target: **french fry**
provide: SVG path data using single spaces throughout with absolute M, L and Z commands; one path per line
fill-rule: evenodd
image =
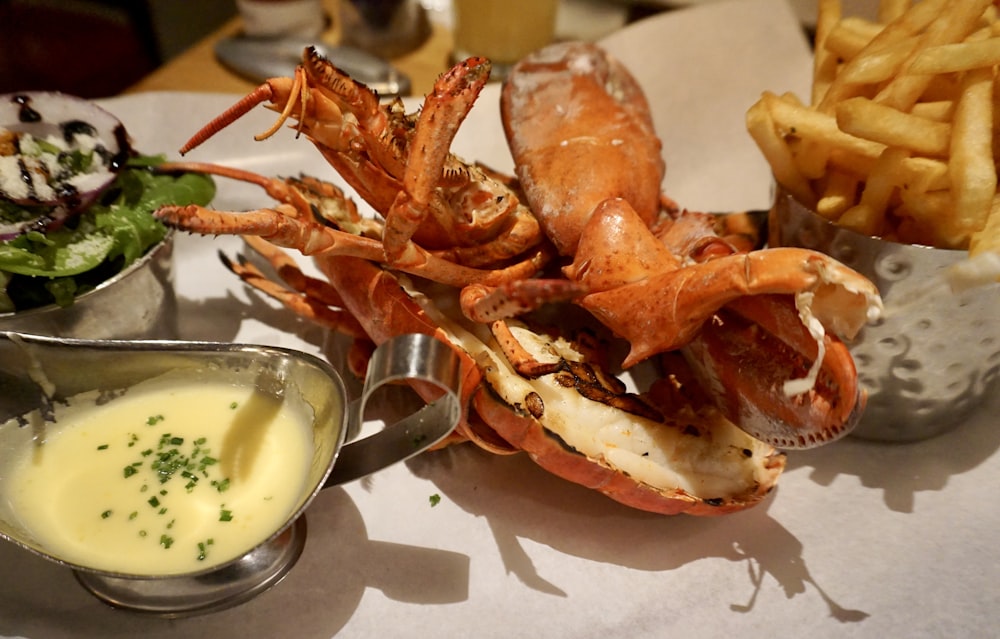
M 817 49 L 821 46 L 827 52 L 843 60 L 850 60 L 854 58 L 869 45 L 882 29 L 881 25 L 864 19 L 852 17 L 845 17 L 835 24 L 821 42 L 817 42 Z
M 765 93 L 762 98 L 778 127 L 782 130 L 807 139 L 820 140 L 832 147 L 875 160 L 885 148 L 883 144 L 851 135 L 839 129 L 835 117 L 815 110 L 794 104 L 787 100 L 782 100 L 772 93 Z
M 919 44 L 919 40 L 915 35 L 889 44 L 881 48 L 858 57 L 855 63 L 847 66 L 839 76 L 845 82 L 852 85 L 875 84 L 888 80 L 894 76 L 912 54 Z
M 826 173 L 829 151 L 829 147 L 820 140 L 815 140 L 802 137 L 793 133 L 784 137 L 799 171 L 806 179 L 811 180 L 822 177 Z M 806 108 L 798 97 L 791 93 L 781 94 L 780 99 L 798 107 Z
M 992 69 L 978 69 L 967 73 L 963 81 L 963 90 L 955 111 L 953 128 L 949 174 L 954 201 L 954 216 L 949 220 L 952 234 L 966 233 L 970 235 L 984 226 L 990 212 L 997 185 L 997 173 L 992 150 L 993 128 L 993 87 L 994 79 Z
M 899 148 L 887 148 L 877 161 L 865 184 L 859 203 L 845 212 L 837 222 L 841 225 L 867 235 L 882 235 L 886 227 L 886 213 L 890 201 L 900 181 L 896 176 L 901 161 L 909 156 L 909 151 Z
M 877 16 L 878 21 L 883 24 L 887 24 L 897 19 L 906 12 L 910 5 L 909 0 L 882 0 L 879 4 Z
M 842 8 L 840 0 L 819 0 L 816 25 L 814 45 L 813 81 L 811 92 L 811 104 L 818 104 L 836 75 L 838 64 L 838 56 L 825 47 L 830 33 L 841 19 Z
M 989 39 L 954 43 L 925 48 L 915 57 L 909 68 L 909 73 L 920 74 L 935 74 L 952 73 L 995 66 L 1000 63 L 1000 39 L 996 38 Z
M 1000 196 L 995 196 L 991 205 L 991 209 L 986 223 L 982 229 L 972 235 L 970 245 L 970 256 L 974 257 L 988 251 L 1000 253 Z
M 915 152 L 932 156 L 943 156 L 948 154 L 951 135 L 951 124 L 930 120 L 886 106 L 865 98 L 858 97 L 845 100 L 836 106 L 836 122 L 841 131 L 854 136 L 881 143 L 887 146 L 899 146 Z
M 875 148 L 879 151 L 871 155 L 862 155 L 847 149 L 837 148 L 832 148 L 829 155 L 828 162 L 828 166 L 835 170 L 847 173 L 854 175 L 862 181 L 870 174 L 878 157 L 880 151 L 884 150 L 884 146 L 880 145 Z
M 948 189 L 950 185 L 948 164 L 944 160 L 919 157 L 907 157 L 900 162 L 899 173 L 901 181 L 899 187 L 915 194 Z
M 927 102 L 920 102 L 914 105 L 910 112 L 912 114 L 927 119 L 942 122 L 950 122 L 953 118 L 955 104 L 953 100 L 936 100 Z
M 844 212 L 856 203 L 857 194 L 861 180 L 858 176 L 843 171 L 833 170 L 826 175 L 825 187 L 816 205 L 816 212 L 832 221 L 838 220 Z
M 954 101 L 957 97 L 960 89 L 959 84 L 960 78 L 958 74 L 932 75 L 919 101 L 910 109 L 911 113 L 918 104 L 923 103 L 949 101 Z
M 808 180 L 820 179 L 826 173 L 829 155 L 829 147 L 820 141 L 795 137 L 791 137 L 786 140 L 798 170 Z
M 939 19 L 930 23 L 921 39 L 921 45 L 926 48 L 961 41 L 976 29 L 980 19 L 992 0 L 954 0 L 947 9 L 947 19 Z M 906 64 L 902 72 L 893 78 L 879 93 L 875 99 L 881 103 L 905 111 L 910 109 L 918 100 L 930 81 L 929 75 L 909 72 Z M 916 5 L 905 16 L 913 13 L 928 1 L 924 0 Z M 919 47 L 913 54 L 913 60 L 923 52 Z
M 934 22 L 946 5 L 946 0 L 922 0 L 898 18 L 885 26 L 865 47 L 861 52 L 854 56 L 845 64 L 841 74 L 831 84 L 819 109 L 831 113 L 835 103 L 856 94 L 857 86 L 842 78 L 843 72 L 849 72 L 852 66 L 864 65 L 864 57 L 886 46 L 921 32 Z
M 772 164 L 777 181 L 824 217 L 846 227 L 896 240 L 948 248 L 968 248 L 973 254 L 988 251 L 1000 253 L 1000 194 L 998 190 L 1000 153 L 1000 0 L 880 0 L 878 22 L 842 14 L 841 0 L 818 0 L 817 47 L 808 107 L 793 95 L 765 92 L 752 110 L 759 121 L 755 138 Z
M 896 230 L 898 240 L 903 242 L 952 249 L 962 248 L 962 238 L 953 236 L 940 223 L 949 216 L 953 206 L 950 191 L 935 191 L 918 195 L 901 192 L 900 196 L 902 203 L 896 210 L 896 214 L 901 218 Z
M 783 137 L 779 135 L 767 105 L 762 100 L 749 109 L 746 115 L 746 123 L 748 131 L 757 144 L 771 167 L 776 179 L 797 199 L 804 204 L 814 205 L 815 197 L 808 182 L 798 170 L 791 152 Z

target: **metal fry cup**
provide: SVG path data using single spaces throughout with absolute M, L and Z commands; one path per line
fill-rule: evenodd
M 886 311 L 880 322 L 865 327 L 850 347 L 858 369 L 859 381 L 869 394 L 865 412 L 852 434 L 865 439 L 899 442 L 922 440 L 955 428 L 977 411 L 1000 372 L 1000 287 L 996 282 L 953 293 L 944 276 L 946 271 L 968 257 L 967 251 L 902 244 L 865 235 L 838 226 L 796 201 L 793 197 L 779 190 L 769 218 L 769 245 L 809 248 L 829 255 L 871 279 L 881 291 Z

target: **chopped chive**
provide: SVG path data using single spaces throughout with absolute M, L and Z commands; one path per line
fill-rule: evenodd
M 148 417 L 146 424 L 151 426 L 156 424 L 164 420 L 164 417 L 161 415 L 156 415 Z
M 133 511 L 129 516 L 128 518 L 130 521 L 135 519 L 137 517 L 138 513 L 138 511 Z
M 97 447 L 97 450 L 104 450 L 108 449 L 109 445 L 107 444 L 102 444 Z
M 226 522 L 232 521 L 233 517 L 231 510 L 221 509 L 220 514 L 219 521 Z
M 442 497 L 438 494 L 433 494 L 429 496 L 429 500 L 431 507 L 437 506 L 440 502 Z
M 110 517 L 113 511 L 109 509 L 101 513 L 101 517 L 102 519 L 106 519 Z
M 174 541 L 172 537 L 165 534 L 162 534 L 160 538 L 160 545 L 166 549 L 170 548 Z
M 234 401 L 229 405 L 230 409 L 235 409 L 238 407 L 238 403 Z
M 124 468 L 123 471 L 124 477 L 127 478 L 137 473 L 136 467 L 129 465 Z
M 158 507 L 160 503 L 157 497 L 153 495 L 148 501 L 148 502 L 153 508 L 157 508 Z
M 199 542 L 197 546 L 199 551 L 197 558 L 200 561 L 204 560 L 207 556 L 208 551 L 208 547 L 215 543 L 213 538 L 210 538 L 203 542 Z

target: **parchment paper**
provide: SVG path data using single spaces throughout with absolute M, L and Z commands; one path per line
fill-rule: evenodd
M 1000 465 L 995 399 L 971 422 L 936 439 L 893 447 L 849 439 L 817 450 L 792 454 L 778 490 L 758 508 L 723 518 L 663 517 L 639 512 L 543 472 L 524 456 L 496 457 L 465 446 L 428 454 L 356 483 L 323 491 L 307 512 L 309 536 L 303 557 L 282 583 L 252 601 L 229 611 L 193 619 L 163 620 L 110 609 L 84 592 L 68 570 L 7 544 L 0 544 L 0 635 L 42 639 L 95 637 L 294 637 L 304 639 L 371 637 L 876 637 L 980 637 L 993 635 L 1000 619 L 997 602 Z M 699 5 L 634 25 L 608 39 L 607 46 L 631 65 L 651 95 L 669 166 L 665 190 L 688 207 L 715 210 L 767 207 L 771 179 L 743 129 L 743 114 L 763 89 L 804 92 L 808 88 L 809 51 L 793 12 L 780 0 L 737 0 Z M 178 243 L 177 283 L 183 337 L 268 343 L 330 354 L 324 334 L 244 289 L 219 263 L 216 251 L 238 252 L 239 239 L 183 236 Z M 174 150 L 202 123 L 234 101 L 234 95 L 144 94 L 104 102 L 124 119 L 143 151 Z M 273 113 L 256 112 L 195 153 L 192 159 L 209 159 L 270 174 L 309 173 L 333 176 L 312 148 L 287 131 L 262 144 L 250 138 L 270 124 Z M 489 87 L 456 142 L 458 152 L 504 168 L 509 163 L 497 118 L 497 87 Z M 252 187 L 220 182 L 219 208 L 250 208 L 267 204 L 267 197 Z

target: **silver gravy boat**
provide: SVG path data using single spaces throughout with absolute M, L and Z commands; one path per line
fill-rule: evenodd
M 304 404 L 312 415 L 313 454 L 307 481 L 288 518 L 272 535 L 236 559 L 199 571 L 161 576 L 112 572 L 74 563 L 49 550 L 21 525 L 7 500 L 0 499 L 0 537 L 36 554 L 73 570 L 79 582 L 100 600 L 117 607 L 172 617 L 205 613 L 237 605 L 273 586 L 289 572 L 302 552 L 306 533 L 305 510 L 321 489 L 355 480 L 422 452 L 449 434 L 460 418 L 458 358 L 446 344 L 423 334 L 403 335 L 381 345 L 372 356 L 361 397 L 349 404 L 341 376 L 325 361 L 301 352 L 275 347 L 199 342 L 161 341 L 101 341 L 55 338 L 0 331 L 0 496 L 9 470 L 39 436 L 36 421 L 23 418 L 34 411 L 46 412 L 55 401 L 89 391 L 120 390 L 168 373 L 234 383 Z M 440 397 L 379 431 L 356 440 L 369 398 L 383 385 L 402 381 L 428 382 L 442 390 Z

